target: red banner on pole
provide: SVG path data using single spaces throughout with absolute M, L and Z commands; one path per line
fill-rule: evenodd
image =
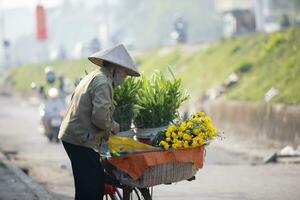
M 47 30 L 46 17 L 46 13 L 44 7 L 41 5 L 37 5 L 36 10 L 36 36 L 37 40 L 43 41 L 47 39 Z

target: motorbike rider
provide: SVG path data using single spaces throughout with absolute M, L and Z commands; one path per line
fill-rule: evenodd
M 56 79 L 55 71 L 54 73 L 53 67 L 49 66 L 48 65 L 45 69 L 45 74 L 47 83 L 53 85 Z
M 113 101 L 113 87 L 119 85 L 123 82 L 127 75 L 134 76 L 140 76 L 140 75 L 125 47 L 121 44 L 109 49 L 95 53 L 87 58 L 93 63 L 101 67 L 85 76 L 78 84 L 72 96 L 71 102 L 68 110 L 60 128 L 59 137 L 61 139 L 66 152 L 71 162 L 73 172 L 75 187 L 75 200 L 98 200 L 103 198 L 104 186 L 104 173 L 103 168 L 99 160 L 99 154 L 93 149 L 98 149 L 102 141 L 107 141 L 111 132 L 115 133 L 119 132 L 119 124 L 112 119 L 112 115 L 114 110 Z
M 59 95 L 62 96 L 66 95 L 65 86 L 66 86 L 65 83 L 65 78 L 63 74 L 62 74 L 57 77 L 57 76 L 52 66 L 47 66 L 44 71 L 45 73 L 46 80 L 47 84 L 51 85 L 52 87 L 56 81 L 57 79 L 58 81 L 58 83 Z
M 55 87 L 54 88 L 54 84 L 56 80 L 56 75 L 53 69 L 53 67 L 49 66 L 47 66 L 44 71 L 45 74 L 46 84 L 50 86 L 45 92 L 45 86 L 40 86 L 39 95 L 44 99 L 43 103 L 39 106 L 41 120 L 41 124 L 42 124 L 45 136 L 48 138 L 50 142 L 57 142 L 59 141 L 57 137 L 58 137 L 59 128 L 61 124 L 66 108 L 66 102 L 62 92 Z
M 178 17 L 174 22 L 173 24 L 174 30 L 171 34 L 171 37 L 178 43 L 186 43 L 187 41 L 187 26 L 188 26 L 186 21 L 181 17 Z

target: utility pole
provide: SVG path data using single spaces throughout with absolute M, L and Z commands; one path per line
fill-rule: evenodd
M 10 61 L 9 53 L 8 51 L 10 46 L 10 42 L 6 39 L 5 30 L 5 19 L 4 10 L 0 10 L 1 14 L 0 24 L 1 34 L 1 41 L 3 52 L 4 61 L 3 65 L 6 67 L 9 67 L 10 63 L 9 61 Z M 1 0 L 0 2 L 0 6 L 2 4 Z
M 255 14 L 256 30 L 259 31 L 264 31 L 264 3 L 263 1 L 265 0 L 254 0 L 254 8 Z
M 5 42 L 4 35 L 5 30 L 4 27 L 4 15 L 1 9 L 0 11 L 1 14 L 0 19 L 0 28 L 1 32 L 0 30 L 1 38 L 1 47 L 3 50 L 3 58 L 5 53 L 4 40 Z M 1 62 L 0 64 L 2 64 Z M 1 56 L 2 58 L 2 55 Z
M 105 26 L 104 30 L 105 28 L 105 35 L 104 39 L 106 40 L 104 44 L 105 49 L 106 48 L 110 46 L 110 29 L 109 25 L 110 21 L 110 9 L 109 0 L 103 0 L 104 8 L 103 17 Z

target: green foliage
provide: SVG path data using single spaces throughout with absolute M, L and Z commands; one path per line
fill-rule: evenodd
M 293 36 L 295 32 L 295 29 L 290 29 L 289 31 L 279 32 L 274 33 L 270 35 L 269 36 L 264 44 L 263 43 L 262 50 L 262 55 L 263 57 L 267 55 L 268 53 L 276 48 L 281 44 L 285 42 L 290 40 Z
M 236 85 L 224 94 L 226 99 L 230 99 L 246 101 L 262 101 L 265 93 L 272 87 L 276 87 L 280 89 L 280 94 L 271 101 L 290 104 L 300 103 L 300 79 L 295 77 L 300 77 L 300 29 L 291 28 L 284 31 L 269 34 L 259 33 L 228 39 L 205 46 L 201 46 L 197 51 L 188 52 L 186 48 L 178 46 L 165 55 L 165 58 L 172 58 L 171 54 L 178 54 L 180 55 L 172 65 L 174 71 L 182 81 L 183 87 L 187 89 L 194 101 L 197 100 L 206 90 L 221 84 L 232 72 L 242 72 L 247 71 Z M 147 72 L 153 69 L 153 66 L 160 66 L 160 71 L 166 71 L 166 60 L 161 64 L 159 50 L 151 53 L 150 57 L 147 53 L 142 59 L 140 70 Z M 151 66 L 147 64 L 151 61 Z
M 238 53 L 240 50 L 242 48 L 238 45 L 235 47 L 234 48 L 232 51 L 232 54 Z
M 253 65 L 250 63 L 242 63 L 238 68 L 236 71 L 236 72 L 241 73 L 245 73 L 251 70 L 251 69 Z
M 160 140 L 161 141 L 165 139 L 165 130 L 162 131 L 159 131 L 152 140 L 151 145 L 154 146 L 159 147 Z
M 53 66 L 54 70 L 57 75 L 64 74 L 66 78 L 71 79 L 75 84 L 75 80 L 79 79 L 85 75 L 85 71 L 89 72 L 93 70 L 99 66 L 91 64 L 86 58 L 81 60 L 68 60 L 56 62 L 36 63 L 28 64 L 17 67 L 10 70 L 7 76 L 11 77 L 11 78 L 15 84 L 13 88 L 20 92 L 27 92 L 31 90 L 30 85 L 32 82 L 36 82 L 38 86 L 39 85 L 46 85 L 46 81 L 44 71 L 47 66 Z
M 132 121 L 136 112 L 138 108 L 136 104 L 137 100 L 136 96 L 140 86 L 139 82 L 136 81 L 134 77 L 129 77 L 125 79 L 124 83 L 114 89 L 114 101 L 115 107 L 114 116 L 114 120 L 120 124 L 120 127 L 121 131 L 126 131 L 130 129 Z
M 158 127 L 166 125 L 176 117 L 178 113 L 178 109 L 183 101 L 187 100 L 188 96 L 184 91 L 180 89 L 181 81 L 175 78 L 171 71 L 170 71 L 173 77 L 172 81 L 166 79 L 164 75 L 160 72 L 156 71 L 149 80 L 144 74 L 140 79 L 131 77 L 127 78 L 122 85 L 115 88 L 114 93 L 114 100 L 115 106 L 114 119 L 120 124 L 122 132 L 123 131 L 129 130 L 133 119 L 137 128 L 149 128 Z
M 181 103 L 188 99 L 188 95 L 180 88 L 181 84 L 181 80 L 173 77 L 173 81 L 167 80 L 164 75 L 160 72 L 156 71 L 152 76 L 151 79 L 147 79 L 143 74 L 139 81 L 140 87 L 137 97 L 137 104 L 143 108 L 139 112 L 135 119 L 135 123 L 136 127 L 141 128 L 151 128 L 156 127 L 165 126 L 177 116 L 179 107 L 180 107 Z

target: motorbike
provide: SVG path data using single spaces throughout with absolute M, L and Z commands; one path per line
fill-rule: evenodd
M 49 139 L 50 142 L 59 142 L 58 135 L 61 123 L 65 114 L 67 105 L 65 96 L 59 95 L 58 89 L 54 88 L 50 88 L 48 91 L 48 95 L 46 95 L 45 101 L 40 105 L 39 110 L 40 115 L 41 119 L 41 122 L 45 136 Z
M 174 28 L 170 35 L 171 35 L 172 40 L 174 40 L 177 44 L 182 43 L 186 43 L 187 41 L 187 23 L 183 18 L 179 18 L 175 20 L 174 25 L 173 23 Z

